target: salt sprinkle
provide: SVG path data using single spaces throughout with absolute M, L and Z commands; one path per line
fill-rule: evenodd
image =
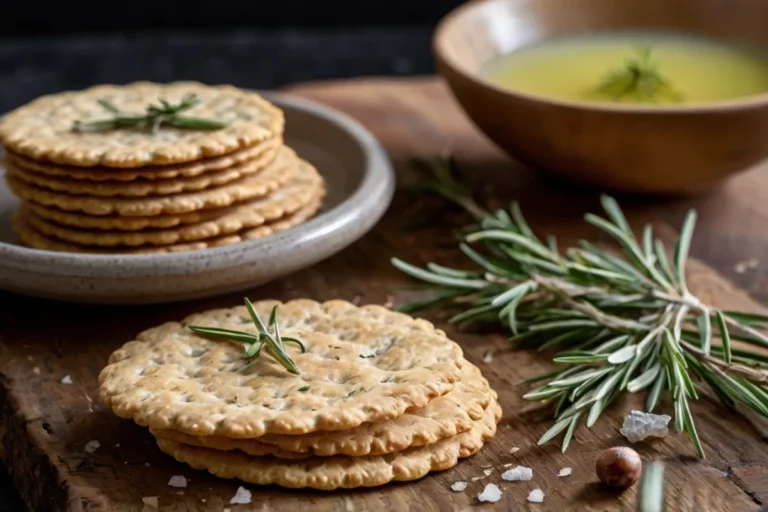
M 39 367 L 34 367 L 33 366 L 32 371 L 35 375 L 40 375 L 41 373 Z
M 251 504 L 251 501 L 252 492 L 245 488 L 241 486 L 237 489 L 235 496 L 230 500 L 230 504 Z
M 96 440 L 91 440 L 86 443 L 84 448 L 87 453 L 94 453 L 100 446 L 100 442 Z
M 483 360 L 484 363 L 489 364 L 493 362 L 493 353 L 490 351 L 489 351 L 485 353 Z
M 538 503 L 542 503 L 544 499 L 544 494 L 542 490 L 540 489 L 533 489 L 529 494 L 527 499 L 529 502 Z
M 173 487 L 184 488 L 187 486 L 187 480 L 185 476 L 181 475 L 174 475 L 169 479 L 168 485 Z
M 559 477 L 563 477 L 570 476 L 572 473 L 572 468 L 568 467 L 565 467 L 560 470 L 558 474 Z
M 620 433 L 626 437 L 632 443 L 640 441 L 648 437 L 665 437 L 669 432 L 667 426 L 671 419 L 669 415 L 659 415 L 651 414 L 640 411 L 633 410 L 630 414 L 625 417 Z
M 465 481 L 456 481 L 451 485 L 451 489 L 455 492 L 461 492 L 465 490 L 469 484 Z
M 71 379 L 70 375 L 66 375 L 60 380 L 61 384 L 68 384 L 68 385 L 73 383 L 72 379 Z
M 483 491 L 477 497 L 479 501 L 484 502 L 489 502 L 493 503 L 498 502 L 501 498 L 501 490 L 494 484 L 487 484 Z
M 532 469 L 527 467 L 520 466 L 516 466 L 515 468 L 508 470 L 502 474 L 502 479 L 509 481 L 528 481 L 532 479 L 533 473 Z
M 152 497 L 142 497 L 142 502 L 146 505 L 153 508 L 159 508 L 159 503 L 157 495 Z

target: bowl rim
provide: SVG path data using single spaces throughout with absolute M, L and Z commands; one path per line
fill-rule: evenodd
M 593 111 L 639 115 L 656 115 L 660 114 L 681 115 L 743 111 L 768 106 L 768 91 L 731 100 L 692 104 L 685 106 L 670 105 L 666 106 L 627 104 L 615 104 L 607 102 L 583 102 L 553 98 L 547 96 L 532 94 L 505 87 L 483 77 L 477 72 L 471 73 L 464 70 L 461 65 L 449 56 L 445 46 L 447 42 L 447 30 L 471 12 L 487 9 L 493 4 L 505 4 L 510 0 L 473 0 L 457 6 L 440 19 L 432 34 L 432 52 L 437 61 L 465 79 L 501 94 L 517 97 L 533 102 L 559 107 Z
M 46 268 L 53 275 L 79 274 L 82 270 L 92 274 L 95 269 L 114 265 L 126 269 L 125 275 L 153 274 L 190 274 L 190 268 L 179 264 L 180 260 L 194 261 L 193 265 L 207 271 L 231 266 L 246 253 L 259 250 L 260 246 L 277 244 L 298 237 L 305 242 L 355 224 L 359 218 L 361 208 L 371 210 L 377 220 L 389 207 L 395 188 L 395 173 L 386 151 L 372 133 L 351 117 L 329 106 L 282 91 L 255 91 L 278 106 L 295 109 L 319 118 L 342 129 L 361 150 L 365 163 L 359 184 L 337 205 L 302 224 L 270 236 L 207 249 L 169 253 L 135 254 L 106 254 L 72 253 L 32 248 L 7 242 L 0 242 L 0 255 L 3 261 L 1 266 L 7 269 L 16 268 L 25 272 L 35 267 Z M 381 201 L 371 201 L 370 197 L 379 197 Z

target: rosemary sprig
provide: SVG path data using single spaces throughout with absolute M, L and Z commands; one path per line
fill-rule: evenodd
M 636 500 L 636 512 L 663 512 L 665 508 L 664 475 L 665 464 L 660 461 L 653 461 L 646 465 L 641 478 L 640 485 Z
M 698 399 L 700 386 L 708 386 L 728 408 L 741 402 L 768 418 L 768 357 L 758 349 L 768 348 L 768 337 L 759 330 L 768 322 L 767 316 L 722 310 L 706 305 L 690 292 L 685 281 L 685 267 L 696 218 L 695 211 L 688 212 L 670 261 L 662 241 L 654 237 L 651 225 L 645 226 L 641 237 L 637 239 L 615 199 L 602 196 L 605 217 L 587 214 L 586 221 L 611 236 L 622 249 L 623 258 L 585 241 L 562 252 L 552 237 L 543 243 L 528 226 L 516 203 L 507 211 L 484 212 L 470 197 L 445 196 L 468 209 L 478 220 L 458 246 L 475 268 L 468 270 L 449 268 L 431 263 L 424 269 L 394 258 L 393 265 L 411 276 L 432 285 L 436 293 L 432 298 L 400 308 L 411 311 L 434 304 L 458 310 L 451 322 L 462 325 L 496 321 L 509 329 L 514 346 L 560 350 L 554 359 L 558 369 L 527 380 L 546 383 L 526 393 L 524 399 L 551 403 L 556 421 L 538 442 L 543 443 L 563 434 L 562 448 L 565 452 L 575 428 L 583 418 L 588 428 L 595 424 L 604 409 L 622 393 L 648 391 L 646 411 L 653 411 L 666 390 L 672 396 L 676 431 L 685 431 L 700 457 L 705 457 L 690 408 L 690 401 Z M 439 169 L 432 190 L 459 190 L 445 162 L 433 161 L 430 166 Z M 732 348 L 732 339 L 742 342 L 747 348 Z M 713 338 L 720 338 L 721 344 L 713 344 Z
M 255 359 L 260 355 L 262 348 L 266 345 L 266 351 L 280 363 L 285 369 L 294 374 L 300 374 L 299 370 L 284 348 L 286 343 L 292 343 L 297 344 L 303 354 L 306 349 L 302 341 L 293 337 L 282 336 L 279 329 L 278 320 L 278 306 L 273 307 L 270 317 L 269 325 L 265 326 L 250 300 L 245 298 L 246 307 L 259 334 L 253 334 L 248 332 L 225 329 L 191 325 L 189 329 L 201 335 L 216 338 L 242 342 L 246 344 L 244 348 L 244 356 L 247 362 L 236 371 L 244 371 L 255 365 Z
M 657 65 L 651 59 L 651 49 L 647 47 L 638 48 L 637 55 L 633 58 L 627 59 L 623 67 L 609 73 L 596 90 L 599 95 L 608 97 L 615 101 L 664 102 L 679 102 L 683 101 L 683 95 L 677 90 L 672 85 L 660 72 Z
M 106 99 L 98 99 L 99 105 L 112 115 L 112 118 L 100 120 L 86 121 L 74 121 L 72 130 L 78 132 L 97 132 L 125 128 L 148 129 L 153 135 L 162 126 L 168 126 L 185 129 L 210 131 L 225 128 L 226 124 L 218 121 L 195 117 L 180 115 L 202 102 L 195 94 L 190 94 L 183 97 L 179 104 L 174 105 L 163 99 L 159 99 L 159 105 L 151 104 L 147 106 L 145 114 L 134 114 L 123 112 Z

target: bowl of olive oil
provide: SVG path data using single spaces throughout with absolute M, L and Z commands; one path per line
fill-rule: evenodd
M 735 174 L 768 164 L 768 3 L 749 0 L 597 0 L 483 0 L 462 5 L 444 18 L 435 31 L 433 45 L 438 68 L 459 103 L 479 129 L 514 158 L 530 166 L 569 179 L 617 190 L 652 193 L 691 193 L 713 188 Z

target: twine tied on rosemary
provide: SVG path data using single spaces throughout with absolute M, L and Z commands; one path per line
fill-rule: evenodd
M 272 309 L 268 326 L 265 325 L 249 299 L 245 297 L 245 304 L 250 316 L 256 327 L 258 334 L 227 329 L 190 325 L 189 329 L 198 334 L 210 337 L 245 343 L 244 352 L 246 364 L 235 371 L 246 371 L 254 365 L 261 352 L 262 348 L 266 345 L 266 351 L 280 363 L 290 373 L 298 375 L 300 371 L 285 349 L 285 343 L 292 343 L 297 344 L 303 354 L 306 350 L 302 341 L 293 337 L 281 336 L 278 320 L 278 305 Z M 305 391 L 303 388 L 298 391 Z
M 556 422 L 540 439 L 540 445 L 562 434 L 562 448 L 565 452 L 579 422 L 585 417 L 588 428 L 594 425 L 605 408 L 623 392 L 635 393 L 647 390 L 646 411 L 653 411 L 666 390 L 673 400 L 675 431 L 686 431 L 699 457 L 705 457 L 690 408 L 690 401 L 697 399 L 705 385 L 731 410 L 740 402 L 768 418 L 768 337 L 760 331 L 768 321 L 767 316 L 718 309 L 703 303 L 687 288 L 685 268 L 697 214 L 691 210 L 685 219 L 670 262 L 663 242 L 655 237 L 649 224 L 637 239 L 616 201 L 607 195 L 601 198 L 606 217 L 588 214 L 584 220 L 611 236 L 622 249 L 623 258 L 583 240 L 575 247 L 560 251 L 553 236 L 543 241 L 530 229 L 516 202 L 508 210 L 485 211 L 455 179 L 451 162 L 434 160 L 426 163 L 434 178 L 425 187 L 462 206 L 477 222 L 466 230 L 459 247 L 473 269 L 448 268 L 432 262 L 423 269 L 393 257 L 392 264 L 405 273 L 428 284 L 437 292 L 426 300 L 403 305 L 400 310 L 411 311 L 434 305 L 451 308 L 457 312 L 450 322 L 464 326 L 484 322 L 499 323 L 511 332 L 510 342 L 517 347 L 535 347 L 542 351 L 557 349 L 555 370 L 527 379 L 526 383 L 544 383 L 524 395 L 525 399 L 551 404 Z M 732 348 L 731 339 L 743 344 Z
M 161 126 L 168 126 L 176 128 L 211 131 L 225 128 L 227 124 L 214 120 L 184 115 L 182 113 L 200 104 L 201 100 L 194 94 L 189 94 L 184 96 L 180 102 L 174 105 L 163 99 L 159 99 L 159 105 L 151 104 L 147 106 L 145 114 L 134 114 L 123 112 L 108 100 L 104 99 L 97 100 L 98 104 L 114 117 L 108 119 L 88 121 L 75 121 L 71 129 L 76 132 L 100 132 L 123 128 L 133 128 L 149 130 L 154 135 Z

